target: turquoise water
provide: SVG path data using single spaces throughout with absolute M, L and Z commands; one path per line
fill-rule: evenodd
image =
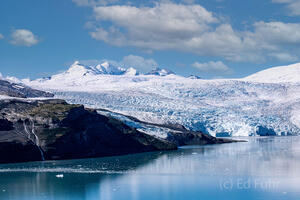
M 147 153 L 116 157 L 93 159 L 26 163 L 18 164 L 0 165 L 0 199 L 11 200 L 37 200 L 41 199 L 50 200 L 108 200 L 112 199 L 121 200 L 147 200 L 162 199 L 179 200 L 207 199 L 212 200 L 216 199 L 229 200 L 234 199 L 241 200 L 253 199 L 282 200 L 300 200 L 300 137 L 261 137 L 259 138 L 246 138 L 250 142 L 242 143 L 202 146 L 190 146 L 182 148 L 176 151 Z

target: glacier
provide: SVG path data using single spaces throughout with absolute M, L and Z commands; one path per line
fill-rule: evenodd
M 296 135 L 300 133 L 300 69 L 300 64 L 276 68 L 276 74 L 272 68 L 242 79 L 222 79 L 208 80 L 187 78 L 170 73 L 164 69 L 161 74 L 153 71 L 149 74 L 140 74 L 134 69 L 110 68 L 109 63 L 101 64 L 97 67 L 86 67 L 75 61 L 68 71 L 58 74 L 46 79 L 28 80 L 22 80 L 22 83 L 34 88 L 49 91 L 55 94 L 55 98 L 61 98 L 70 103 L 82 104 L 91 108 L 100 108 L 126 115 L 132 116 L 142 121 L 164 124 L 180 124 L 190 130 L 203 132 L 215 136 L 243 136 L 266 135 Z

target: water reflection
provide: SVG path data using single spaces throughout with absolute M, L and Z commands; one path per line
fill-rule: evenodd
M 56 199 L 84 199 L 88 200 L 92 199 L 144 199 L 248 199 L 299 199 L 300 195 L 300 142 L 299 137 L 261 137 L 259 138 L 247 138 L 249 142 L 243 143 L 202 146 L 191 146 L 182 148 L 177 151 L 148 153 L 116 157 L 66 161 L 42 162 L 4 165 L 0 165 L 0 199 Z M 55 177 L 58 174 L 64 174 L 62 178 Z

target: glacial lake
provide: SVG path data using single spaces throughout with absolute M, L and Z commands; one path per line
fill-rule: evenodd
M 93 159 L 37 162 L 17 164 L 8 164 L 0 165 L 0 199 L 9 200 L 118 200 L 154 200 L 158 199 L 171 200 L 197 200 L 201 199 L 208 200 L 251 200 L 289 200 L 300 200 L 300 137 L 247 137 L 248 142 L 202 146 L 187 146 L 175 151 L 146 153 L 131 155 Z

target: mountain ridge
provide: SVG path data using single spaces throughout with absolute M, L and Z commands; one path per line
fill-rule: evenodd
M 49 97 L 53 97 L 54 95 L 50 93 L 34 89 L 33 89 L 22 84 L 19 84 L 15 83 L 5 80 L 0 79 L 0 95 L 12 97 L 27 98 L 31 98 L 44 97 L 48 98 Z
M 60 75 L 61 79 L 51 79 L 43 81 L 29 81 L 23 83 L 36 89 L 45 90 L 53 92 L 56 98 L 64 99 L 71 103 L 83 104 L 88 107 L 95 108 L 102 108 L 127 115 L 135 117 L 140 120 L 154 123 L 171 124 L 180 124 L 190 130 L 200 131 L 214 136 L 219 135 L 235 136 L 264 135 L 266 131 L 278 135 L 294 135 L 299 134 L 300 126 L 300 83 L 297 72 L 298 64 L 295 64 L 290 67 L 275 68 L 277 73 L 273 74 L 271 69 L 263 74 L 260 82 L 253 79 L 246 78 L 242 79 L 217 79 L 211 80 L 187 78 L 172 74 L 166 76 L 146 75 L 138 75 L 134 76 L 124 75 L 105 75 L 101 74 L 96 76 L 87 74 L 83 77 L 84 71 L 80 73 L 80 77 L 69 79 L 64 75 Z M 283 72 L 291 78 L 287 80 L 278 78 Z M 270 77 L 271 82 L 267 83 L 266 77 Z M 294 82 L 289 82 L 292 77 Z M 152 132 L 157 135 L 157 130 Z
M 300 63 L 296 63 L 291 65 L 283 66 L 278 66 L 269 68 L 258 72 L 248 76 L 240 80 L 242 80 L 255 82 L 270 83 L 279 83 L 288 82 L 295 83 L 300 82 Z
M 69 67 L 70 68 L 64 72 L 69 73 L 75 73 L 79 71 L 81 71 L 90 74 L 88 73 L 95 75 L 150 75 L 165 76 L 171 74 L 176 74 L 168 69 L 164 69 L 157 67 L 151 70 L 150 72 L 143 74 L 133 67 L 125 68 L 109 62 L 110 61 L 105 61 L 99 64 L 93 65 L 84 65 L 79 62 L 81 61 L 76 61 Z

